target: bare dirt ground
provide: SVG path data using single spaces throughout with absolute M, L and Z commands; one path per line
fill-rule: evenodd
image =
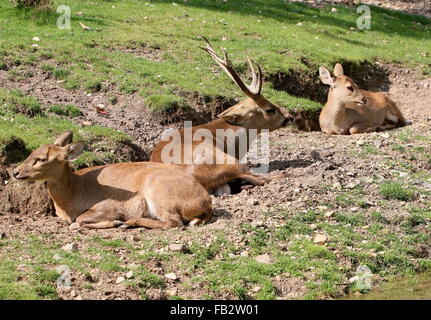
M 399 175 L 401 168 L 386 161 L 398 157 L 420 170 L 430 170 L 430 163 L 419 159 L 410 159 L 409 151 L 416 147 L 429 148 L 428 143 L 414 137 L 430 137 L 431 113 L 431 78 L 425 78 L 414 71 L 396 66 L 385 66 L 390 70 L 389 84 L 389 94 L 398 104 L 407 118 L 413 120 L 413 125 L 390 131 L 350 136 L 329 136 L 319 132 L 302 132 L 291 128 L 281 129 L 271 134 L 271 155 L 270 172 L 283 171 L 288 173 L 290 177 L 234 195 L 212 198 L 216 216 L 211 223 L 192 232 L 173 230 L 163 232 L 138 229 L 126 230 L 81 230 L 76 233 L 68 232 L 68 226 L 46 210 L 42 214 L 37 202 L 27 206 L 28 212 L 19 214 L 7 212 L 0 213 L 0 233 L 9 238 L 25 239 L 31 235 L 50 234 L 54 241 L 63 244 L 78 242 L 80 251 L 84 251 L 90 245 L 81 239 L 92 237 L 107 239 L 121 239 L 136 247 L 148 240 L 160 237 L 172 243 L 189 243 L 198 237 L 201 242 L 211 241 L 218 230 L 232 230 L 232 242 L 240 243 L 242 238 L 236 231 L 246 223 L 259 226 L 276 226 L 284 223 L 284 218 L 264 213 L 278 208 L 290 211 L 314 210 L 329 211 L 324 204 L 331 203 L 344 190 L 352 189 L 361 184 L 366 191 L 368 206 L 376 208 L 379 195 L 377 181 L 383 181 Z M 0 85 L 7 88 L 18 88 L 37 97 L 45 104 L 73 102 L 82 108 L 88 120 L 94 123 L 121 128 L 132 135 L 141 144 L 153 144 L 164 127 L 158 123 L 146 121 L 140 99 L 134 96 L 120 101 L 115 108 L 110 108 L 110 117 L 103 117 L 94 111 L 94 104 L 106 102 L 106 97 L 101 93 L 89 96 L 82 92 L 68 92 L 49 79 L 43 79 L 43 75 L 19 82 L 12 82 L 6 79 L 5 73 L 0 72 Z M 140 297 L 137 291 L 115 283 L 121 272 L 105 272 L 95 269 L 90 278 L 76 270 L 72 272 L 73 291 L 58 291 L 59 296 L 64 299 L 135 299 Z M 200 285 L 188 290 L 171 280 L 164 289 L 149 288 L 144 295 L 149 299 L 166 298 L 172 292 L 185 298 L 202 298 L 206 292 Z M 304 282 L 299 278 L 278 277 L 275 281 L 281 299 L 301 297 L 304 293 Z M 397 202 L 387 201 L 377 209 L 389 219 L 405 214 L 406 209 Z M 155 258 L 144 262 L 149 270 L 163 276 L 166 272 L 166 263 Z M 121 247 L 112 249 L 126 267 L 134 263 Z M 429 202 L 429 196 L 422 195 L 414 201 L 419 206 Z M 413 183 L 423 183 L 425 188 L 430 188 L 430 182 L 412 181 L 414 177 L 406 179 Z M 397 153 L 396 147 L 400 145 L 408 151 L 403 154 Z M 39 188 L 38 194 L 43 192 L 40 185 L 26 185 L 25 188 Z M 186 273 L 177 275 L 184 281 L 192 275 Z M 224 299 L 233 297 L 228 293 L 222 294 L 216 297 Z M 353 212 L 358 209 L 354 206 L 346 206 Z M 423 255 L 431 255 L 429 247 Z M 22 256 L 23 261 L 31 258 L 30 252 L 28 257 Z M 167 246 L 160 245 L 158 251 Z M 348 261 L 340 262 L 349 265 Z M 12 184 L 17 182 L 7 181 Z
M 304 0 L 298 2 L 306 2 L 312 5 L 321 6 L 329 4 L 337 5 L 338 4 L 349 5 L 351 6 L 360 4 L 380 6 L 380 7 L 402 11 L 409 13 L 423 15 L 431 17 L 431 3 L 427 0 L 360 0 L 362 1 L 356 0 Z

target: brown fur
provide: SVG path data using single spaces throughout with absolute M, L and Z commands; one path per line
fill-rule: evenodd
M 249 62 L 253 75 L 253 82 L 252 86 L 246 86 L 239 77 L 228 61 L 226 52 L 224 60 L 220 59 L 216 54 L 206 39 L 208 47 L 204 48 L 222 68 L 238 85 L 248 96 L 246 99 L 231 107 L 220 114 L 220 118 L 204 125 L 196 126 L 191 129 L 193 133 L 199 129 L 208 129 L 211 133 L 211 142 L 205 148 L 211 149 L 214 156 L 218 155 L 227 160 L 231 160 L 231 163 L 224 162 L 224 164 L 203 164 L 198 162 L 199 155 L 195 155 L 195 151 L 198 147 L 202 147 L 203 141 L 193 141 L 191 147 L 193 154 L 193 164 L 187 164 L 183 161 L 185 150 L 190 150 L 184 142 L 184 130 L 180 128 L 182 157 L 180 166 L 194 176 L 209 192 L 213 192 L 227 183 L 239 179 L 243 179 L 253 184 L 260 185 L 267 181 L 271 180 L 271 178 L 259 176 L 251 174 L 249 168 L 245 165 L 239 163 L 239 161 L 249 149 L 250 145 L 248 145 L 244 153 L 240 153 L 238 149 L 238 141 L 233 142 L 225 140 L 224 148 L 222 149 L 216 145 L 216 130 L 232 130 L 236 133 L 242 131 L 247 137 L 247 142 L 250 133 L 249 129 L 255 129 L 259 132 L 264 129 L 272 131 L 284 126 L 294 120 L 290 114 L 284 115 L 280 108 L 268 100 L 260 93 L 262 80 L 262 77 L 259 66 L 259 74 L 255 73 L 250 60 Z M 162 153 L 163 149 L 170 142 L 166 141 L 160 141 L 153 150 L 150 161 L 158 162 L 162 162 Z M 229 154 L 227 151 L 232 144 L 235 144 L 235 155 Z
M 366 91 L 359 88 L 352 79 L 344 75 L 343 67 L 338 63 L 334 69 L 335 78 L 331 78 L 329 71 L 322 67 L 320 69 L 320 77 L 322 82 L 331 86 L 328 96 L 328 100 L 321 112 L 319 119 L 321 130 L 328 134 L 352 134 L 376 131 L 398 127 L 406 125 L 406 121 L 402 114 L 394 102 L 383 93 Z
M 192 177 L 175 165 L 148 162 L 122 163 L 88 168 L 73 172 L 67 161 L 78 157 L 82 150 L 82 144 L 67 144 L 56 141 L 57 145 L 46 145 L 42 146 L 32 153 L 14 172 L 14 178 L 31 181 L 38 180 L 47 181 L 49 192 L 54 202 L 56 213 L 60 218 L 72 224 L 71 228 L 83 227 L 94 228 L 107 228 L 121 226 L 140 226 L 150 228 L 164 228 L 179 227 L 191 221 L 198 222 L 207 221 L 211 218 L 212 212 L 211 199 L 205 189 Z

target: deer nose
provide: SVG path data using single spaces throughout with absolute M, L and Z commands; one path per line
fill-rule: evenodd
M 19 171 L 15 170 L 12 172 L 12 174 L 14 178 L 18 178 L 19 174 Z
M 363 96 L 362 101 L 365 105 L 367 102 L 367 101 L 366 97 L 364 97 Z

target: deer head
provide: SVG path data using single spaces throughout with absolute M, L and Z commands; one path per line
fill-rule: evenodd
M 77 159 L 82 152 L 84 146 L 83 142 L 71 143 L 73 135 L 72 131 L 66 131 L 52 144 L 43 145 L 31 153 L 29 157 L 16 169 L 13 172 L 13 177 L 20 180 L 36 181 L 39 180 L 45 181 L 52 180 L 59 178 L 67 165 L 68 167 L 67 161 L 71 161 Z
M 248 98 L 222 112 L 219 116 L 229 123 L 235 125 L 244 127 L 248 129 L 265 129 L 274 130 L 284 126 L 294 121 L 294 117 L 287 112 L 286 115 L 281 112 L 280 108 L 268 100 L 261 94 L 262 84 L 262 72 L 260 66 L 256 63 L 258 71 L 254 69 L 251 59 L 247 56 L 252 75 L 252 83 L 248 86 L 242 81 L 238 74 L 232 66 L 228 58 L 227 51 L 223 48 L 222 49 L 225 58 L 221 59 L 215 52 L 207 38 L 203 37 L 207 44 L 207 47 L 199 47 L 208 53 L 213 59 L 225 72 L 240 88 L 248 97 Z
M 344 75 L 344 71 L 341 64 L 337 63 L 334 68 L 333 75 L 334 73 L 335 78 L 332 78 L 330 72 L 325 68 L 321 66 L 319 69 L 319 74 L 321 81 L 325 84 L 330 85 L 330 89 L 328 97 L 328 101 L 330 100 L 335 101 L 339 101 L 343 103 L 351 103 L 366 104 L 367 100 L 359 88 L 352 79 Z

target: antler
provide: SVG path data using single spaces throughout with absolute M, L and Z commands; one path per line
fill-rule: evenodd
M 227 55 L 226 49 L 222 48 L 224 59 L 221 59 L 216 53 L 212 47 L 210 43 L 206 37 L 202 36 L 207 43 L 207 47 L 198 47 L 209 53 L 212 58 L 241 89 L 246 95 L 253 99 L 255 99 L 260 96 L 261 92 L 262 84 L 262 72 L 260 66 L 255 62 L 258 68 L 258 72 L 256 72 L 250 59 L 248 55 L 247 56 L 248 61 L 252 74 L 252 81 L 251 85 L 246 85 L 241 79 L 237 73 L 231 65 Z

